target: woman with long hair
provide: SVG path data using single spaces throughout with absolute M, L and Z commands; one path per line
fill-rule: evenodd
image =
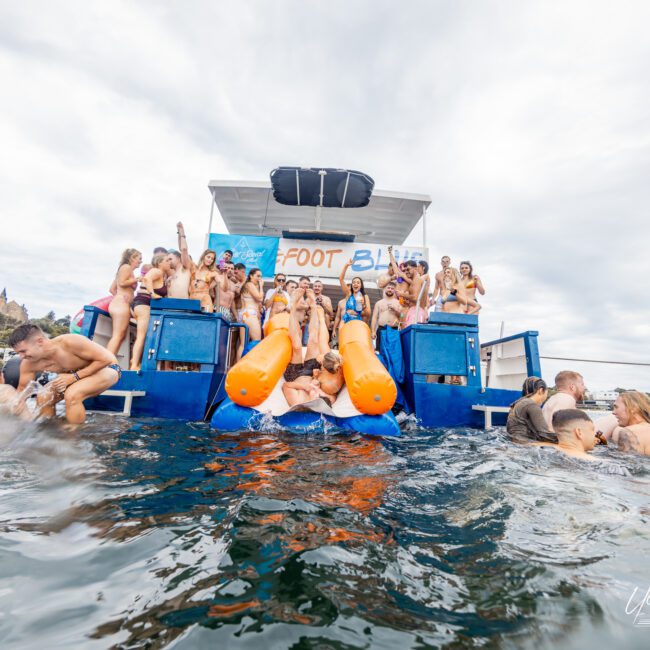
M 371 314 L 370 297 L 366 294 L 363 280 L 358 276 L 353 277 L 349 285 L 345 280 L 345 276 L 348 268 L 352 265 L 353 261 L 351 258 L 344 266 L 340 274 L 339 279 L 346 303 L 344 312 L 341 319 L 341 324 L 349 322 L 351 320 L 363 320 L 368 324 Z
M 209 312 L 214 311 L 214 303 L 210 292 L 214 288 L 219 272 L 216 267 L 216 252 L 207 248 L 199 258 L 198 264 L 193 265 L 191 272 L 189 298 L 200 301 L 202 311 Z
M 464 286 L 459 272 L 451 266 L 444 270 L 442 286 L 440 293 L 443 306 L 443 312 L 452 313 L 461 313 L 476 314 L 480 311 L 481 307 L 478 302 L 468 296 L 467 291 Z
M 558 441 L 556 434 L 548 428 L 542 412 L 541 406 L 546 400 L 548 396 L 548 389 L 546 383 L 540 378 L 532 376 L 525 380 L 522 389 L 522 397 L 512 404 L 508 416 L 506 427 L 507 432 L 515 441 L 522 442 L 535 441 L 557 443 Z
M 469 298 L 476 301 L 476 294 L 477 290 L 480 295 L 485 295 L 485 289 L 479 276 L 473 273 L 473 268 L 470 261 L 462 261 L 459 266 L 459 270 L 461 275 L 461 284 L 464 285 L 466 291 Z
M 136 321 L 136 339 L 134 343 L 130 370 L 140 371 L 142 355 L 150 317 L 150 307 L 151 301 L 166 297 L 167 293 L 166 279 L 171 273 L 170 260 L 166 254 L 158 254 L 152 258 L 152 267 L 146 274 L 140 283 L 140 287 L 134 298 L 133 309 Z
M 123 251 L 116 275 L 111 287 L 111 292 L 114 296 L 109 305 L 108 310 L 112 320 L 112 335 L 106 347 L 112 353 L 116 355 L 125 338 L 128 329 L 131 316 L 131 308 L 134 298 L 134 292 L 138 282 L 134 274 L 135 269 L 139 267 L 142 261 L 142 256 L 140 252 L 132 247 Z
M 650 398 L 645 394 L 638 391 L 625 391 L 620 394 L 614 404 L 613 413 L 616 418 L 620 428 L 615 430 L 613 438 L 622 451 L 633 451 L 646 455 L 650 455 Z
M 262 304 L 264 299 L 263 282 L 260 268 L 251 268 L 241 290 L 241 298 L 242 306 L 240 314 L 241 318 L 241 322 L 248 326 L 249 336 L 249 340 L 254 341 L 260 341 L 262 336 L 261 321 Z

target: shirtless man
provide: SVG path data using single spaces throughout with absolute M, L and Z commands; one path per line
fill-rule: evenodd
M 435 311 L 442 311 L 441 292 L 444 287 L 444 273 L 446 269 L 450 267 L 451 261 L 449 256 L 446 255 L 441 258 L 441 270 L 435 274 L 434 282 L 435 282 L 433 293 L 431 300 L 432 304 L 435 305 Z
M 224 267 L 224 271 L 220 273 L 217 279 L 217 305 L 215 308 L 215 312 L 223 316 L 227 322 L 231 322 L 235 320 L 234 309 L 235 291 L 238 285 L 235 281 L 234 264 L 231 262 L 225 262 Z
M 242 263 L 236 263 L 233 268 L 233 272 L 231 277 L 233 282 L 235 312 L 237 316 L 237 320 L 240 321 L 241 299 L 241 291 L 246 280 L 246 266 Z
M 324 312 L 325 320 L 328 332 L 331 328 L 331 326 L 334 316 L 334 311 L 332 305 L 331 299 L 327 296 L 323 294 L 323 284 L 319 279 L 313 282 L 313 292 L 314 290 L 316 304 L 322 308 Z
M 336 346 L 338 345 L 338 335 L 339 327 L 341 323 L 343 315 L 345 311 L 346 299 L 344 298 L 338 302 L 335 316 L 332 328 L 332 344 Z
M 397 295 L 403 297 L 409 306 L 402 326 L 407 327 L 413 324 L 425 322 L 428 316 L 428 311 L 426 307 L 422 308 L 422 302 L 429 297 L 426 290 L 422 292 L 422 297 L 418 306 L 418 299 L 425 280 L 417 270 L 417 263 L 413 260 L 407 260 L 404 264 L 404 274 L 394 265 L 396 275 L 403 277 L 407 280 L 406 288 L 396 288 Z
M 620 394 L 613 406 L 613 413 L 617 420 L 620 428 L 615 430 L 612 435 L 612 440 L 618 443 L 618 447 L 623 451 L 633 451 L 645 455 L 650 455 L 650 398 L 643 393 L 636 391 L 627 391 Z
M 83 402 L 87 398 L 101 394 L 115 384 L 121 376 L 121 370 L 114 355 L 103 347 L 78 334 L 65 334 L 50 340 L 36 325 L 24 324 L 15 329 L 9 339 L 9 344 L 22 357 L 20 380 L 18 392 L 22 391 L 35 377 L 37 372 L 44 371 L 58 373 L 58 377 L 47 384 L 40 400 L 41 414 L 54 416 L 54 404 L 64 398 L 66 406 L 66 420 L 72 424 L 84 423 L 86 414 Z
M 167 297 L 181 299 L 189 299 L 189 289 L 193 264 L 189 254 L 185 232 L 182 222 L 177 222 L 178 247 L 180 252 L 176 251 L 169 251 L 168 258 L 171 270 L 171 274 L 167 280 L 168 290 Z
M 326 330 L 322 331 L 324 324 L 324 314 L 316 305 L 314 293 L 310 291 L 305 297 L 303 289 L 299 288 L 293 292 L 289 323 L 289 334 L 292 344 L 292 358 L 284 373 L 285 382 L 282 387 L 283 393 L 289 405 L 293 406 L 308 402 L 321 396 L 331 407 L 342 384 L 342 373 L 340 356 L 330 350 L 327 339 L 328 335 Z M 297 316 L 297 304 L 306 297 L 310 310 L 309 335 L 304 361 L 302 353 L 302 335 Z M 323 387 L 319 378 L 323 360 L 328 367 L 328 374 L 323 376 Z
M 558 439 L 558 443 L 542 442 L 533 444 L 540 446 L 547 446 L 561 451 L 568 455 L 590 461 L 597 460 L 587 453 L 593 450 L 597 442 L 595 427 L 590 417 L 584 412 L 577 409 L 562 409 L 554 413 L 552 421 L 553 429 Z
M 389 282 L 385 287 L 383 293 L 383 298 L 376 303 L 373 312 L 371 324 L 372 338 L 375 339 L 377 335 L 377 331 L 379 327 L 387 326 L 396 329 L 399 327 L 401 312 L 401 306 L 395 295 L 395 282 Z
M 566 409 L 576 409 L 577 402 L 583 400 L 586 389 L 584 380 L 581 374 L 574 371 L 565 370 L 558 373 L 555 377 L 555 385 L 556 391 L 545 403 L 542 409 L 543 414 L 549 429 L 553 430 L 552 422 L 554 413 L 559 410 Z

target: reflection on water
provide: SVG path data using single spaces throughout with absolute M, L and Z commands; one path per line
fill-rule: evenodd
M 344 435 L 295 437 L 282 432 L 216 436 L 207 426 L 98 416 L 78 434 L 55 426 L 0 419 L 0 636 L 3 648 L 55 646 L 72 647 L 271 647 L 322 648 L 469 647 L 477 645 L 578 647 L 612 645 L 647 647 L 649 630 L 635 625 L 624 609 L 635 587 L 644 593 L 650 585 L 648 521 L 650 488 L 647 460 L 598 449 L 605 462 L 593 465 L 537 449 L 509 445 L 499 432 L 410 430 L 405 438 L 385 442 Z M 631 475 L 611 473 L 612 463 L 626 466 Z

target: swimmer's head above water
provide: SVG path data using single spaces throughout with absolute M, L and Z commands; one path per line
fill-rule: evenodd
M 553 414 L 552 422 L 553 428 L 558 438 L 558 443 L 560 446 L 573 447 L 586 452 L 591 451 L 598 442 L 598 437 L 595 430 L 595 425 L 589 416 L 583 411 L 576 409 L 562 409 Z

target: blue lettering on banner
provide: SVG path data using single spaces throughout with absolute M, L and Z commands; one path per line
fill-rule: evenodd
M 386 262 L 382 264 L 382 247 L 373 250 L 365 249 L 357 249 L 354 254 L 352 269 L 353 272 L 365 272 L 371 270 L 382 271 L 387 269 L 389 265 L 389 258 L 386 254 Z M 415 260 L 424 259 L 424 254 L 420 251 L 409 251 L 407 248 L 402 251 L 396 248 L 394 252 L 395 259 L 398 264 L 411 259 Z
M 209 248 L 216 251 L 218 259 L 221 259 L 225 250 L 233 250 L 233 263 L 244 263 L 248 271 L 252 268 L 260 268 L 263 277 L 274 277 L 279 239 L 275 237 L 244 235 L 228 235 L 216 233 L 211 233 L 208 240 Z

